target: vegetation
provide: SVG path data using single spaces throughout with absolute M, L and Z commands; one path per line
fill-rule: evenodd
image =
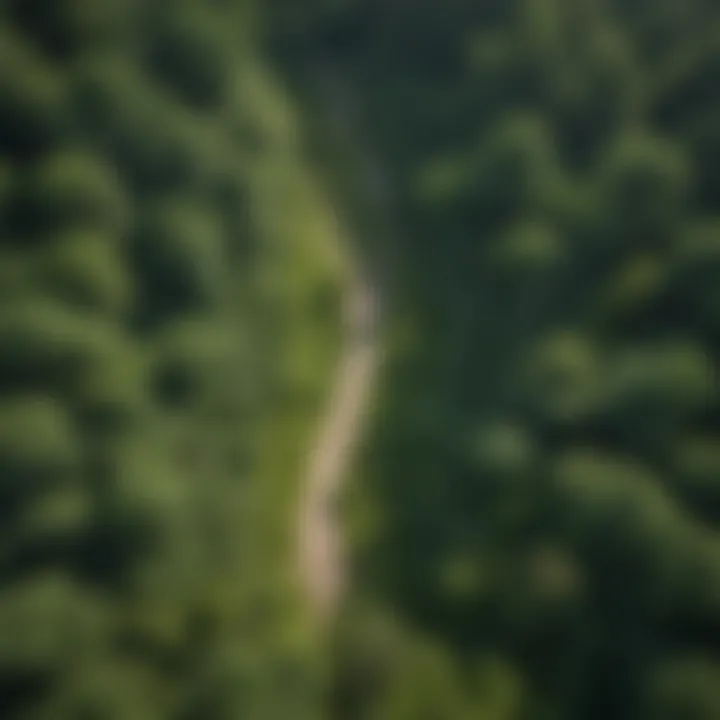
M 264 65 L 251 5 L 244 2 L 52 2 L 5 1 L 0 6 L 0 500 L 0 714 L 5 718 L 68 719 L 315 718 L 318 669 L 295 592 L 289 593 L 290 528 L 302 455 L 316 419 L 336 341 L 336 297 L 342 282 L 343 261 L 335 249 L 339 230 L 299 145 L 295 113 Z
M 347 635 L 341 644 L 337 716 L 344 718 L 712 718 L 720 714 L 720 481 L 718 461 L 718 257 L 718 72 L 720 17 L 713 2 L 527 0 L 460 2 L 315 2 L 310 12 L 280 1 L 274 3 L 278 57 L 290 67 L 324 68 L 354 94 L 364 114 L 366 151 L 381 156 L 395 195 L 397 308 L 393 355 L 381 395 L 382 403 L 363 476 L 363 529 L 356 542 L 359 583 L 404 629 L 391 630 L 365 609 L 347 617 Z
M 714 720 L 720 716 L 720 282 L 720 12 L 712 0 L 306 0 L 96 0 L 0 0 L 0 715 L 11 720 L 296 720 L 336 717 L 340 720 Z M 352 225 L 386 298 L 388 364 L 376 396 L 380 405 L 349 505 L 356 591 L 341 616 L 328 658 L 309 625 L 293 579 L 294 519 L 302 469 L 339 342 L 339 298 L 345 279 L 343 222 Z M 327 659 L 333 662 L 329 704 L 323 693 Z

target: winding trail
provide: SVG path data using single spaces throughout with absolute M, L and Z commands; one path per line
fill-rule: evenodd
M 344 294 L 342 313 L 343 331 L 340 354 L 326 407 L 320 420 L 317 438 L 309 454 L 299 506 L 298 561 L 301 583 L 313 613 L 320 622 L 329 621 L 334 615 L 348 582 L 348 575 L 338 508 L 338 501 L 355 456 L 355 452 L 362 435 L 380 362 L 381 351 L 379 330 L 383 304 L 378 279 L 368 273 L 351 247 L 344 247 L 350 268 L 350 278 Z M 316 78 L 332 132 L 339 142 L 353 142 L 356 138 L 352 105 L 342 86 L 327 75 L 318 74 Z M 378 209 L 387 202 L 389 192 L 380 165 L 367 153 L 363 166 L 358 168 L 360 184 L 371 208 Z
M 338 499 L 360 437 L 378 363 L 379 349 L 374 292 L 361 276 L 351 279 L 344 305 L 345 338 L 328 404 L 322 419 L 316 443 L 311 452 L 300 505 L 299 561 L 303 583 L 312 609 L 320 619 L 330 619 L 342 595 L 346 579 L 346 564 L 343 556 L 342 533 L 338 516 Z

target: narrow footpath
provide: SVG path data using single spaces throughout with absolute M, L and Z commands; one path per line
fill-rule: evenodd
M 327 407 L 322 418 L 316 442 L 310 453 L 300 505 L 299 557 L 301 576 L 312 610 L 323 620 L 331 617 L 341 597 L 346 582 L 346 565 L 343 555 L 342 533 L 338 510 L 338 502 L 344 481 L 353 463 L 354 452 L 361 437 L 378 364 L 379 352 L 375 299 L 372 289 L 359 275 L 351 281 L 344 304 L 344 331 L 343 346 Z
M 321 418 L 315 443 L 310 449 L 299 506 L 298 560 L 301 583 L 313 613 L 319 621 L 326 622 L 332 618 L 349 580 L 338 507 L 344 483 L 350 473 L 369 410 L 381 357 L 380 324 L 382 313 L 382 297 L 377 278 L 367 275 L 352 247 L 344 248 L 350 260 L 350 279 L 344 294 L 342 313 L 343 328 L 340 353 L 326 407 Z M 357 141 L 355 114 L 342 86 L 327 75 L 318 75 L 317 80 L 329 120 L 330 130 L 342 144 Z M 359 184 L 372 211 L 383 212 L 389 196 L 388 185 L 379 164 L 374 162 L 370 153 L 365 153 L 363 165 L 357 168 Z

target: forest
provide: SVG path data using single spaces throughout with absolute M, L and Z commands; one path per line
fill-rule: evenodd
M 291 103 L 262 61 L 253 9 L 247 2 L 17 1 L 2 2 L 0 20 L 0 701 L 2 718 L 86 720 L 285 718 L 311 712 L 316 671 L 294 596 L 289 593 L 286 516 L 294 499 L 295 474 L 334 353 L 335 298 L 342 283 L 342 265 L 333 249 L 333 220 L 296 140 Z
M 0 0 L 0 717 L 16 720 L 712 720 L 720 718 L 720 392 L 720 4 L 711 0 L 175 0 Z M 384 287 L 383 364 L 359 458 L 348 474 L 341 512 L 352 582 L 328 632 L 314 628 L 295 578 L 293 520 L 307 457 L 342 343 L 341 300 L 348 283 L 348 243 Z

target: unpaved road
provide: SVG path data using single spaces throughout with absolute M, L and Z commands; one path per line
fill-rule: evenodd
M 302 585 L 313 613 L 321 622 L 331 619 L 342 595 L 347 579 L 347 565 L 344 557 L 338 503 L 344 482 L 353 464 L 354 454 L 363 432 L 363 423 L 367 416 L 381 355 L 379 325 L 382 312 L 382 302 L 376 278 L 364 274 L 360 261 L 348 246 L 351 277 L 343 301 L 343 336 L 340 355 L 325 411 L 322 416 L 316 441 L 310 452 L 299 505 L 298 561 Z M 341 84 L 322 72 L 316 77 L 329 121 L 330 130 L 341 144 L 357 141 L 356 114 Z M 368 202 L 371 212 L 383 212 L 389 197 L 389 190 L 381 167 L 369 152 L 363 154 L 363 163 L 357 168 L 360 187 Z
M 337 506 L 343 482 L 351 466 L 368 407 L 379 358 L 376 299 L 372 289 L 359 275 L 351 281 L 344 303 L 344 334 L 343 345 L 327 407 L 322 418 L 316 443 L 311 450 L 300 503 L 299 556 L 301 579 L 313 612 L 322 619 L 330 619 L 344 589 L 346 564 L 343 557 L 342 531 Z

